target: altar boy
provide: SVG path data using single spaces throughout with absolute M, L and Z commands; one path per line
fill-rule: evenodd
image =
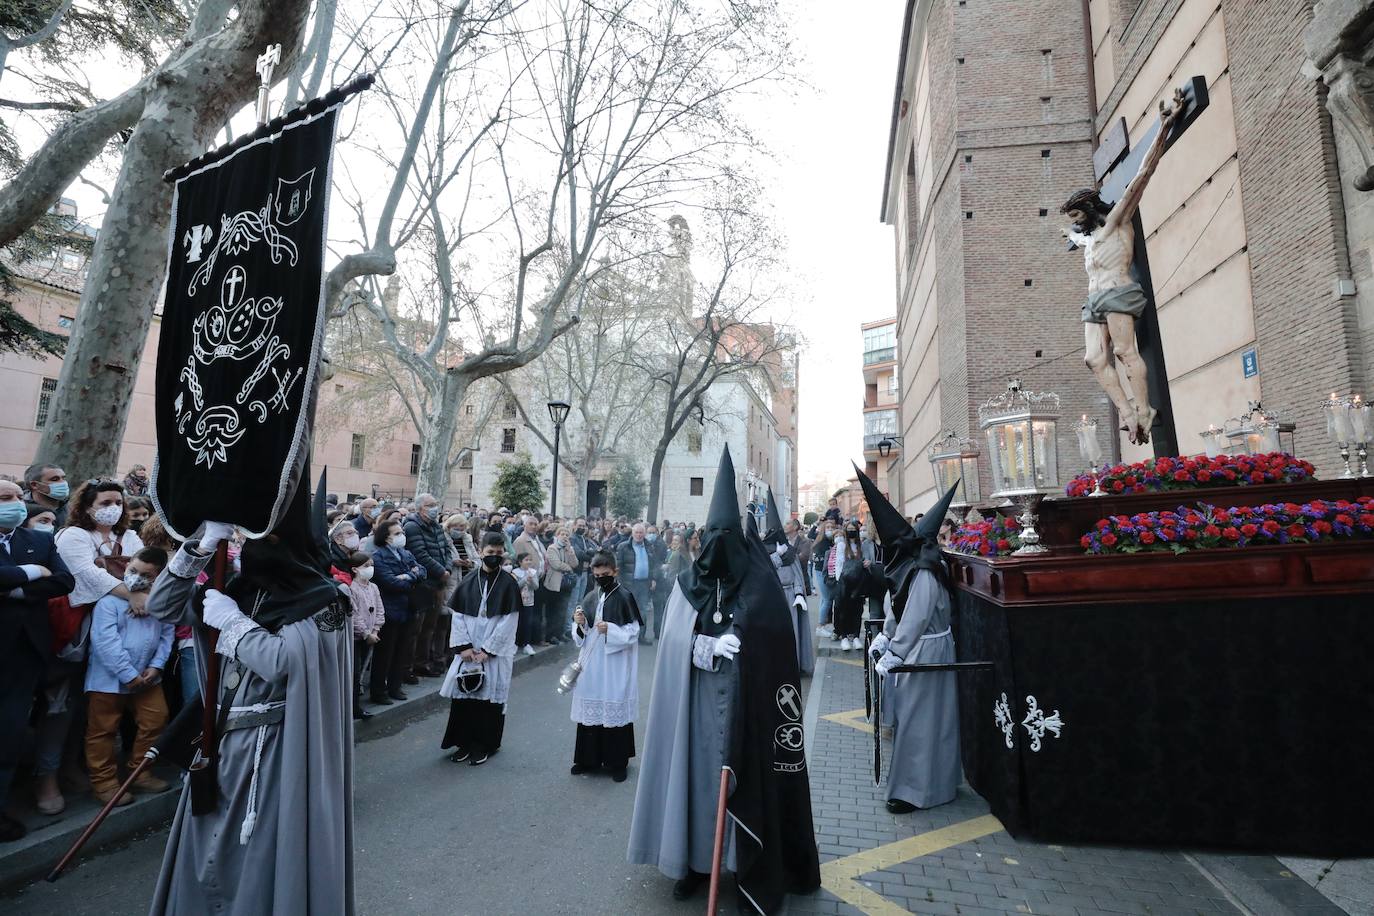
M 638 705 L 638 663 L 637 638 L 644 623 L 634 595 L 618 583 L 616 562 L 613 553 L 603 550 L 592 556 L 591 567 L 596 589 L 586 597 L 585 606 L 595 610 L 590 623 L 581 606 L 574 613 L 574 640 L 581 649 L 580 658 L 583 670 L 574 687 L 571 716 L 577 727 L 572 772 L 573 776 L 605 766 L 616 783 L 627 779 L 627 761 L 635 755 L 633 725 Z

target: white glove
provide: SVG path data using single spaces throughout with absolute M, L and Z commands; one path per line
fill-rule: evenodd
M 889 653 L 877 662 L 874 669 L 882 676 L 888 675 L 891 669 L 899 664 L 900 660 L 894 655 Z
M 803 611 L 807 609 L 807 604 L 805 596 L 801 594 L 797 594 L 794 599 L 794 606 Z
M 201 551 L 208 552 L 213 552 L 221 542 L 231 539 L 234 533 L 234 526 L 230 524 L 221 522 L 207 521 L 204 527 L 204 531 L 199 541 L 198 546 Z
M 775 553 L 781 558 L 787 550 L 787 544 L 783 543 L 784 544 L 778 544 L 775 549 Z
M 869 650 L 870 654 L 875 660 L 881 657 L 886 650 L 890 642 L 889 637 L 885 634 L 880 633 L 872 642 Z
M 246 619 L 234 600 L 221 592 L 210 588 L 205 594 L 202 619 L 206 625 L 217 630 L 224 630 L 231 624 L 240 619 Z
M 740 650 L 741 646 L 740 638 L 733 634 L 725 634 L 717 639 L 713 650 L 713 654 L 728 660 L 733 660 Z

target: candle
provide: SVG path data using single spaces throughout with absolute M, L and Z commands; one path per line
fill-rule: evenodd
M 1367 433 L 1368 405 L 1362 403 L 1359 395 L 1355 395 L 1348 404 L 1348 411 L 1352 433 L 1352 440 L 1357 443 L 1368 443 Z
M 1353 435 L 1352 419 L 1348 401 L 1337 401 L 1333 411 L 1335 433 L 1338 444 L 1347 444 L 1352 441 Z

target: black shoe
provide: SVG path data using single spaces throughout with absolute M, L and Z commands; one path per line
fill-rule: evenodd
M 371 718 L 373 714 L 359 707 L 355 707 L 353 714 L 353 718 L 356 720 L 362 720 Z
M 408 696 L 398 689 L 389 692 L 388 695 L 392 700 L 399 701 L 404 701 L 408 700 Z
M 624 782 L 627 778 L 627 768 L 623 767 L 612 771 L 612 778 L 614 782 L 619 783 Z
M 487 762 L 490 755 L 484 752 L 472 757 L 468 762 L 470 766 L 479 766 Z
M 370 703 L 374 705 L 381 705 L 383 706 L 394 705 L 394 701 L 385 695 L 375 696 L 370 697 Z
M 458 748 L 451 753 L 447 759 L 452 762 L 457 763 L 462 763 L 468 761 L 470 757 L 469 751 L 461 748 Z
M 675 900 L 686 900 L 692 897 L 708 880 L 708 875 L 688 870 L 688 874 L 683 878 L 675 882 L 672 895 Z
M 12 842 L 23 838 L 27 833 L 27 829 L 21 822 L 0 813 L 0 842 Z
M 403 684 L 414 686 L 419 684 L 419 678 L 412 674 L 403 678 Z
M 570 770 L 571 775 L 580 775 L 593 769 L 592 767 L 579 764 L 573 764 Z
M 904 814 L 913 812 L 917 810 L 917 806 L 899 799 L 892 799 L 887 801 L 886 807 L 889 812 L 896 814 Z

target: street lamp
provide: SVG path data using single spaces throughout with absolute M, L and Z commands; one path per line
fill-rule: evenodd
M 894 444 L 903 445 L 902 437 L 893 435 L 886 437 L 879 441 L 877 445 L 877 449 L 881 457 L 886 458 L 890 455 Z
M 551 515 L 558 517 L 557 502 L 557 493 L 559 473 L 559 448 L 561 436 L 561 428 L 566 419 L 571 408 L 570 404 L 560 401 L 549 401 L 547 405 L 548 411 L 555 428 L 555 437 L 553 453 L 553 471 L 551 485 Z

